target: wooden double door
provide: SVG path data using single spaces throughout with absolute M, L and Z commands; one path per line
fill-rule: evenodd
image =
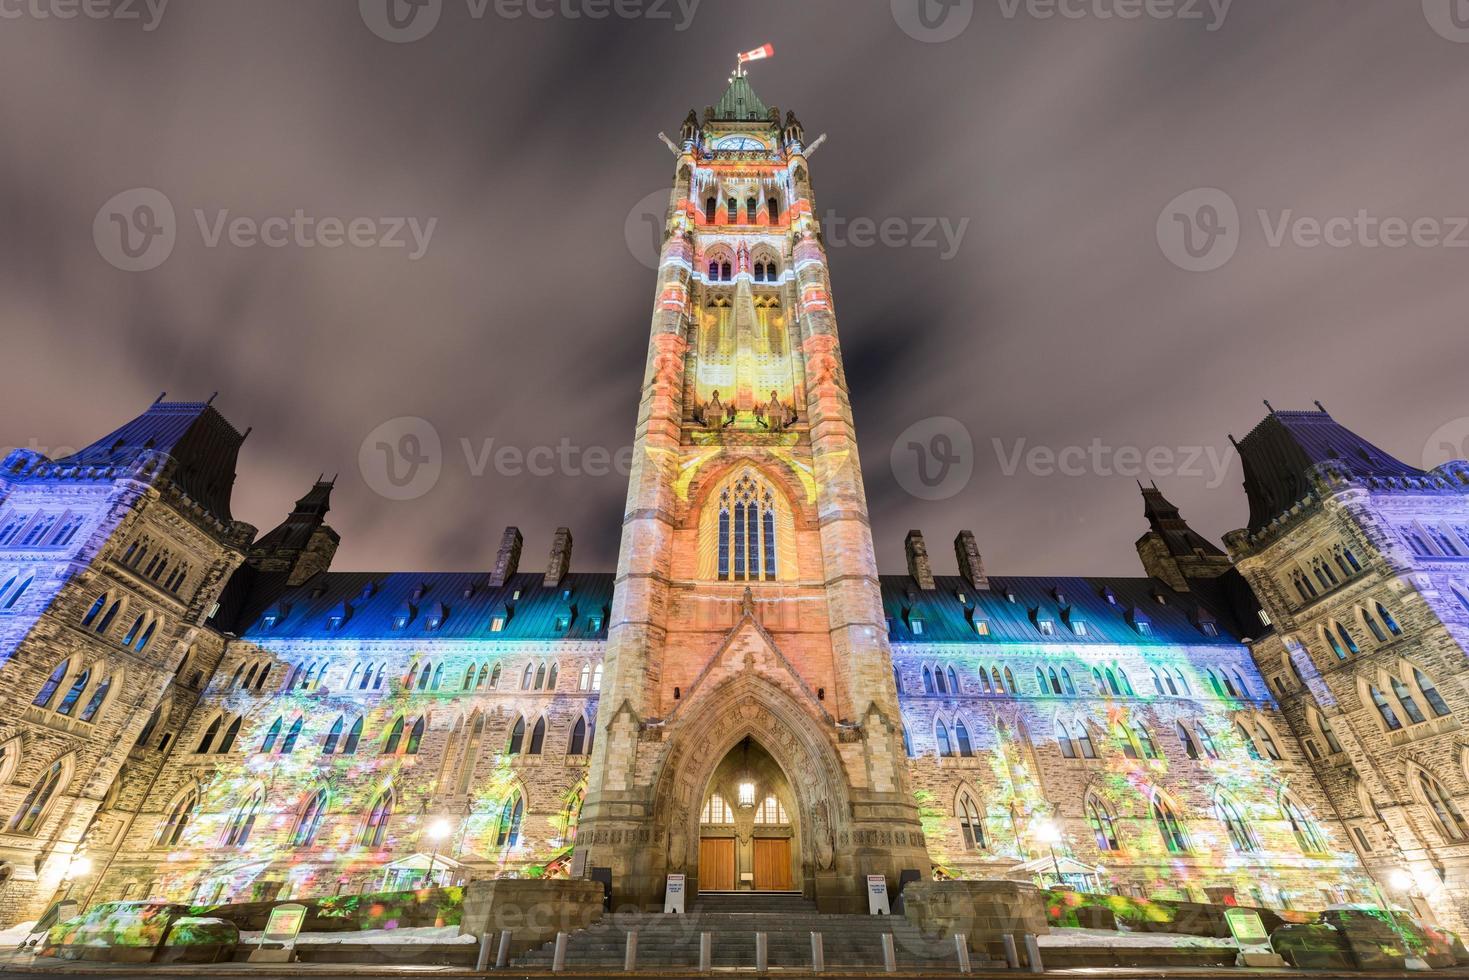
M 787 891 L 793 888 L 791 869 L 791 840 L 787 838 L 755 838 L 753 842 L 753 857 L 752 866 L 754 889 L 762 891 Z M 701 891 L 734 891 L 737 887 L 736 839 L 732 837 L 703 837 L 700 841 L 699 886 Z

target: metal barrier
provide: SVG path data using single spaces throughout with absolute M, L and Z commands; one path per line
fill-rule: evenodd
M 1044 969 L 1037 937 L 1027 933 L 1024 937 L 1030 972 L 1035 973 L 1043 973 Z
M 512 933 L 509 929 L 501 930 L 496 959 L 496 969 L 506 969 L 508 965 Z
M 712 965 L 712 932 L 702 932 L 700 936 L 699 968 L 700 972 L 706 973 L 711 971 Z
M 824 949 L 824 936 L 819 932 L 812 931 L 810 935 L 812 967 L 813 973 L 821 973 L 825 971 Z
M 954 937 L 959 970 L 962 975 L 971 973 L 971 966 L 967 935 L 956 933 Z
M 881 937 L 884 961 L 885 971 L 889 973 L 896 972 L 897 968 L 893 933 L 883 933 Z
M 626 943 L 624 963 L 624 972 L 633 972 L 636 968 L 638 945 L 638 932 L 630 929 L 626 936 Z
M 564 972 L 567 948 L 569 937 L 568 932 L 558 932 L 556 936 L 553 957 L 552 972 Z
M 758 931 L 755 935 L 755 947 L 756 970 L 760 973 L 768 972 L 768 933 Z

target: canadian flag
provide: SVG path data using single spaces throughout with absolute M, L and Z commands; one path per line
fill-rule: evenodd
M 774 44 L 768 43 L 758 48 L 738 55 L 738 62 L 741 64 L 751 61 L 766 59 L 774 55 Z

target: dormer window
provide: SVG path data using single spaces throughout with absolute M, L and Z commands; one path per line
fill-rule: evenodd
M 341 630 L 352 614 L 352 607 L 343 600 L 331 610 L 327 618 L 327 627 L 329 631 L 336 631 Z
M 421 600 L 425 594 L 426 588 L 425 586 L 420 584 L 414 588 L 409 601 L 416 602 Z
M 1167 605 L 1167 598 L 1162 592 L 1155 592 L 1154 595 L 1155 602 L 1160 605 Z
M 395 613 L 390 625 L 393 630 L 398 631 L 404 630 L 412 621 L 417 613 L 415 609 L 410 603 L 404 602 Z
M 1079 619 L 1074 619 L 1069 623 L 1074 634 L 1078 636 L 1086 636 L 1088 632 L 1085 620 Z
M 364 600 L 369 599 L 375 594 L 375 585 L 368 581 L 363 587 L 360 593 L 360 598 Z
M 1114 606 L 1118 604 L 1116 593 L 1109 587 L 1103 589 L 1101 594 L 1103 599 L 1110 605 Z
M 1038 631 L 1045 636 L 1052 636 L 1055 632 L 1055 621 L 1053 615 L 1047 610 L 1037 608 L 1031 611 L 1031 618 Z
M 974 621 L 974 628 L 977 635 L 984 636 L 990 635 L 990 628 L 987 619 L 977 618 Z
M 1129 623 L 1139 635 L 1148 636 L 1152 631 L 1152 624 L 1150 618 L 1145 611 L 1138 607 L 1133 607 L 1127 614 L 1127 619 Z
M 276 627 L 286 616 L 288 612 L 288 607 L 282 603 L 275 603 L 265 613 L 262 618 L 262 628 L 266 630 L 270 630 Z
M 910 618 L 910 628 L 913 635 L 922 635 L 924 630 L 924 619 L 915 616 Z
M 1219 635 L 1217 626 L 1213 621 L 1200 622 L 1200 629 L 1206 636 L 1215 637 Z
M 567 614 L 558 614 L 555 620 L 555 629 L 559 632 L 565 632 L 570 629 L 571 621 L 571 617 Z
M 436 602 L 429 611 L 426 617 L 424 627 L 428 631 L 436 631 L 440 629 L 447 615 L 447 610 L 442 604 Z
M 1017 597 L 1014 591 L 1008 588 L 1007 587 L 1004 594 L 1007 601 L 1014 604 L 1017 600 Z
M 489 627 L 491 632 L 499 632 L 503 631 L 511 616 L 511 610 L 509 606 L 503 604 L 492 613 Z
M 572 589 L 569 587 L 563 587 L 560 592 L 560 600 L 563 602 L 569 602 L 572 596 Z
M 962 605 L 968 605 L 968 596 L 962 591 L 957 591 L 955 594 L 958 602 Z
M 1261 623 L 1267 626 L 1271 626 L 1272 622 L 1267 611 L 1263 609 L 1259 609 L 1257 614 Z
M 518 601 L 521 597 L 521 589 L 515 589 L 512 594 L 511 599 L 513 601 Z

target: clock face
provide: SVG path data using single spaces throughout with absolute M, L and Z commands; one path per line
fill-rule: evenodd
M 764 143 L 753 137 L 741 135 L 734 135 L 721 138 L 715 144 L 715 149 L 722 151 L 763 151 L 767 149 Z

